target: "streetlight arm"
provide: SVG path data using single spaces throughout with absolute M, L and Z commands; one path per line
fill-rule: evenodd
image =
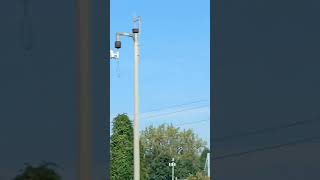
M 117 31 L 116 36 L 115 48 L 119 49 L 120 47 L 121 49 L 121 45 L 120 36 L 125 36 L 134 38 L 134 35 L 131 33 L 122 32 L 118 32 Z
M 116 41 L 120 41 L 120 36 L 124 36 L 133 37 L 133 34 L 131 33 L 121 32 L 117 32 L 116 35 Z

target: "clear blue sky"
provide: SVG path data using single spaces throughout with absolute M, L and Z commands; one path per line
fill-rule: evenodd
M 210 66 L 210 13 L 209 0 L 191 1 L 192 0 L 178 1 L 165 0 L 159 1 L 137 0 L 133 1 L 117 0 L 111 0 L 111 21 L 110 32 L 111 40 L 110 44 L 113 50 L 116 31 L 127 32 L 131 32 L 133 25 L 133 15 L 139 15 L 142 19 L 142 23 L 140 41 L 140 87 L 140 130 L 150 125 L 158 125 L 164 123 L 171 123 L 179 126 L 183 129 L 191 128 L 203 139 L 210 145 Z M 120 63 L 112 61 L 110 66 L 111 84 L 111 119 L 118 113 L 128 113 L 131 119 L 133 110 L 133 44 L 131 39 L 123 37 L 120 52 Z M 188 104 L 188 102 L 201 101 L 196 103 Z M 188 105 L 180 106 L 174 105 L 187 104 Z M 168 105 L 172 108 L 165 109 Z

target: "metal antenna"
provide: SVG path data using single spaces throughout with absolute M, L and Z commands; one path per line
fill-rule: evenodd
M 135 23 L 135 17 L 136 19 L 137 16 L 135 10 L 133 13 L 133 17 Z M 133 28 L 136 28 L 135 24 L 134 22 L 134 24 Z
M 141 35 L 141 17 L 139 16 L 134 16 L 134 28 L 138 28 L 139 30 L 139 34 Z M 136 25 L 138 21 L 138 27 Z

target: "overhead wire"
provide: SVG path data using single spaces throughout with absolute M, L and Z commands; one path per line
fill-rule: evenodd
M 278 149 L 282 148 L 287 147 L 293 146 L 310 142 L 317 140 L 320 140 L 320 136 L 313 136 L 315 137 L 311 137 L 298 140 L 290 142 L 280 144 L 269 146 L 267 146 L 250 150 L 246 151 L 239 152 L 222 155 L 214 157 L 213 156 L 213 160 L 219 160 L 224 159 L 237 157 L 242 156 L 253 153 L 257 153 L 258 152 L 271 150 Z
M 153 115 L 148 116 L 144 117 L 139 118 L 141 119 L 150 119 L 158 117 L 160 117 L 164 116 L 178 113 L 192 110 L 197 109 L 203 108 L 204 107 L 208 107 L 208 105 L 201 105 L 203 106 L 199 106 L 188 108 L 183 109 L 171 112 L 164 113 Z M 170 106 L 168 107 L 180 107 L 186 105 L 193 104 L 197 102 L 201 102 L 204 100 L 198 100 L 200 101 L 195 101 L 191 102 L 178 105 Z M 146 113 L 153 112 L 156 110 L 152 110 L 153 111 L 144 112 Z M 165 108 L 161 108 L 164 109 L 168 109 L 167 107 Z M 109 122 L 112 123 L 112 121 Z
M 209 100 L 201 99 L 201 100 L 197 100 L 193 101 L 180 104 L 173 105 L 169 106 L 165 106 L 160 108 L 149 110 L 150 111 L 141 112 L 140 115 L 148 113 L 157 111 L 161 111 L 167 109 L 180 107 L 193 104 L 201 102 L 205 102 Z M 110 115 L 112 116 L 116 116 L 116 114 L 112 114 L 114 115 Z
M 164 116 L 178 113 L 192 110 L 197 109 L 203 108 L 204 107 L 208 107 L 208 105 L 202 105 L 204 106 L 200 106 L 189 108 L 184 109 L 176 111 L 165 113 L 154 115 L 152 115 L 141 118 L 139 119 L 151 119 L 156 117 L 160 117 Z
M 269 127 L 261 129 L 250 131 L 239 133 L 234 134 L 216 138 L 213 138 L 213 142 L 217 143 L 229 141 L 232 141 L 240 138 L 252 136 L 261 134 L 265 134 L 272 133 L 285 129 L 297 126 L 314 123 L 319 122 L 320 122 L 319 120 L 315 119 L 308 119 L 310 120 L 305 120 L 297 121 L 290 123 L 284 123 L 278 126 L 273 127 Z
M 168 123 L 163 123 L 168 125 L 171 124 L 175 126 L 182 126 L 186 125 L 197 124 L 210 121 L 210 119 L 206 119 L 202 120 L 194 121 L 189 122 L 176 124 Z

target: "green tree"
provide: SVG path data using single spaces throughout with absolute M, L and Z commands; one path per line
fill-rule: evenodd
M 149 126 L 145 130 L 141 132 L 141 141 L 144 147 L 145 159 L 146 164 L 148 164 L 147 169 L 147 173 L 151 180 L 154 176 L 156 180 L 157 179 L 156 175 L 162 175 L 171 174 L 170 169 L 168 165 L 171 161 L 172 158 L 175 158 L 177 166 L 176 167 L 175 173 L 177 177 L 185 177 L 189 174 L 192 174 L 200 171 L 200 155 L 206 143 L 196 135 L 195 135 L 193 131 L 189 129 L 187 130 L 181 130 L 171 125 L 167 125 L 163 124 L 158 127 Z M 168 168 L 169 172 L 166 171 Z
M 26 166 L 22 171 L 22 173 L 16 176 L 13 180 L 61 180 L 61 176 L 57 173 L 53 167 L 51 169 L 50 166 L 58 167 L 57 166 L 57 165 L 53 163 L 49 163 L 45 162 L 36 167 L 32 166 L 33 165 L 26 164 Z
M 111 175 L 110 179 L 113 180 L 129 180 L 133 179 L 133 131 L 132 124 L 127 115 L 125 114 L 120 114 L 115 118 L 113 120 L 113 125 L 111 139 L 111 146 L 110 144 L 111 150 Z
M 144 149 L 145 149 L 142 143 L 141 142 L 140 140 L 140 179 L 143 180 L 147 180 L 149 179 L 148 176 L 146 168 L 146 164 L 145 159 Z
M 162 154 L 160 155 L 155 157 L 153 160 L 148 162 L 149 168 L 147 169 L 148 175 L 148 179 L 151 180 L 166 180 L 170 179 L 171 175 L 170 167 L 169 166 L 169 162 L 171 162 L 171 157 L 170 157 L 166 154 Z

